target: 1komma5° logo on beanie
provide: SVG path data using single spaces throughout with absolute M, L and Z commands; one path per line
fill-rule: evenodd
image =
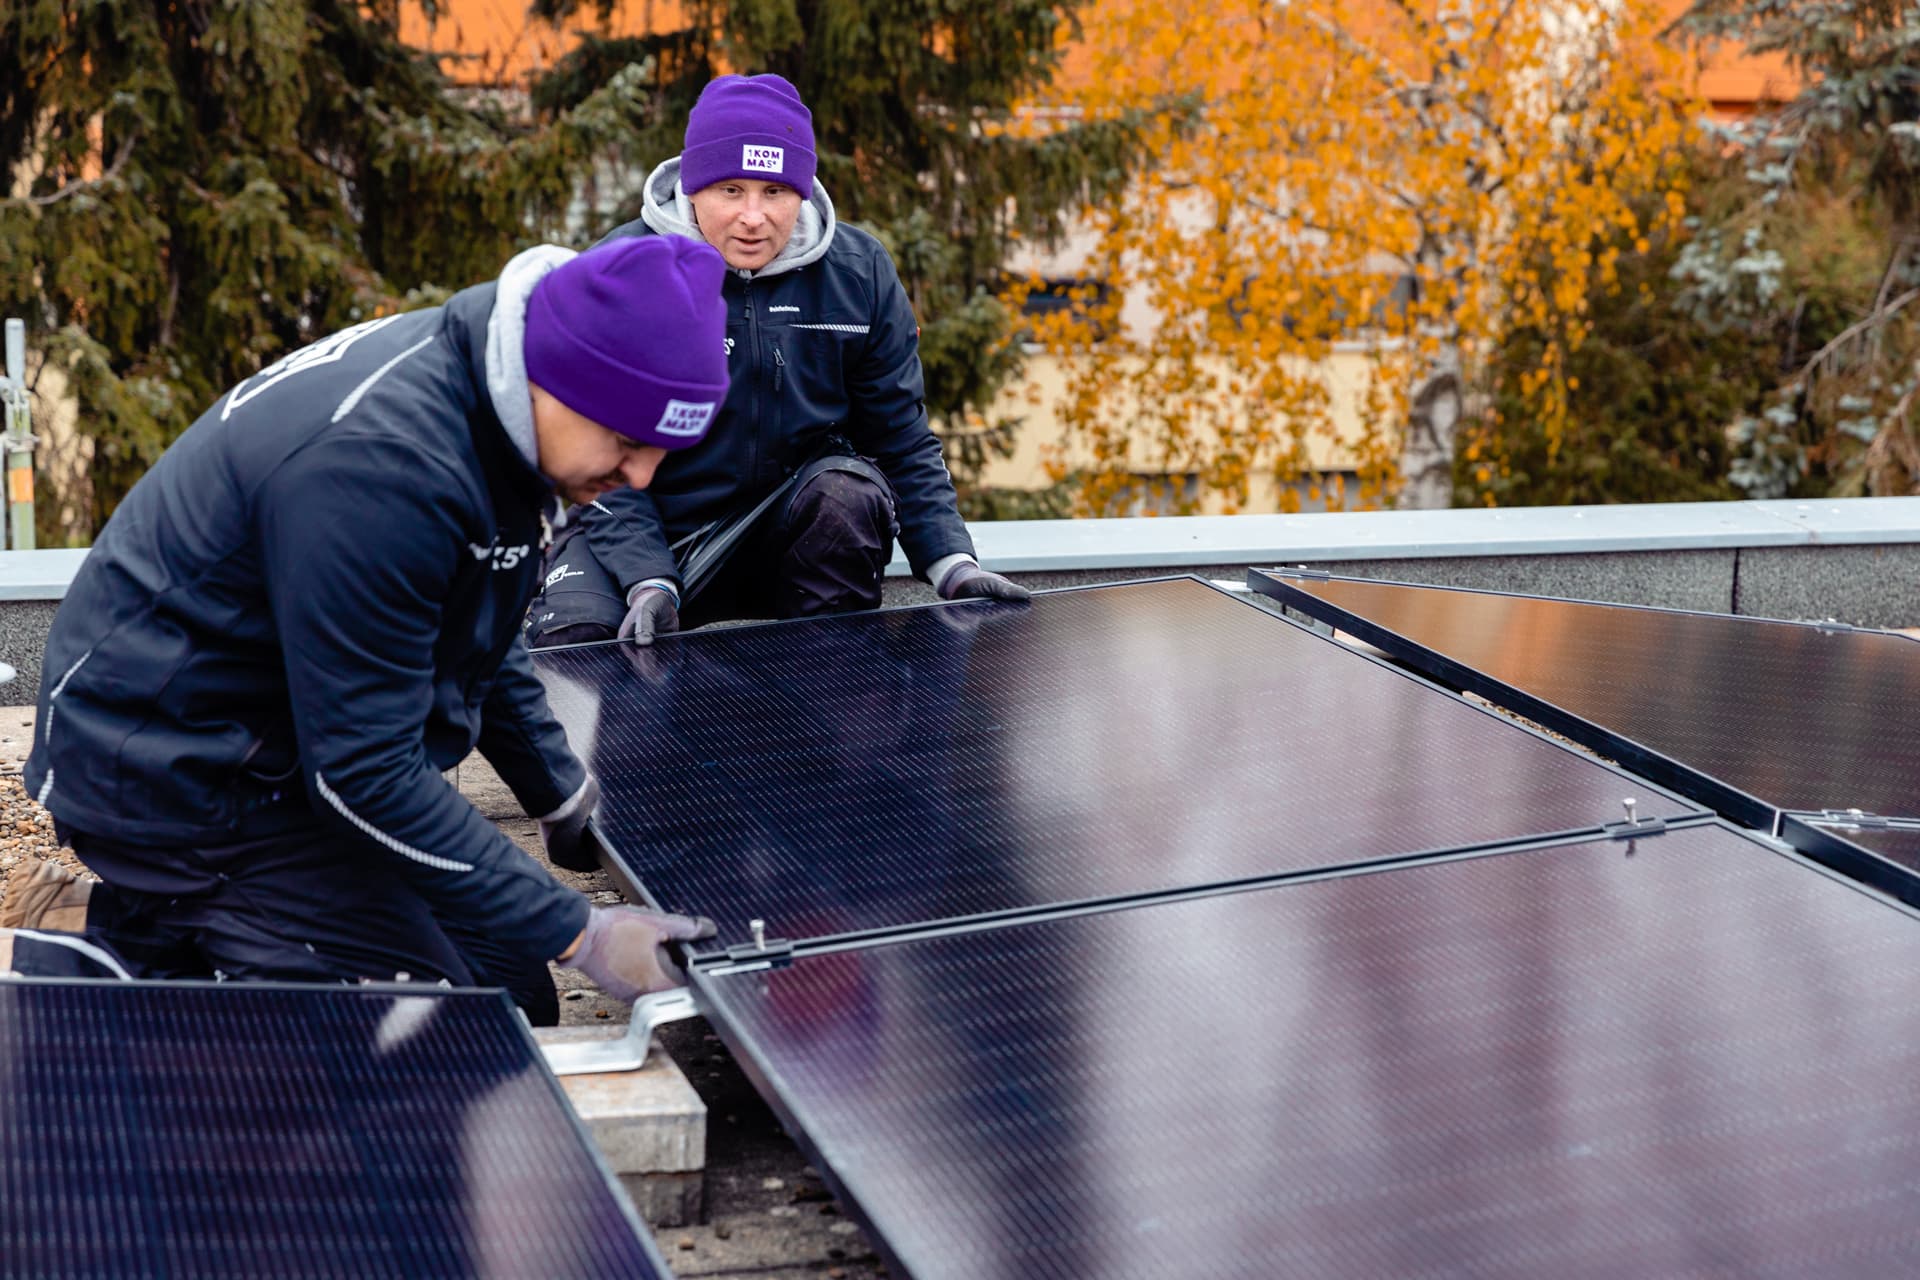
M 784 148 L 777 146 L 754 144 L 743 144 L 741 167 L 745 170 L 781 174 L 784 170 Z
M 670 398 L 659 421 L 654 428 L 654 434 L 678 437 L 699 436 L 704 432 L 716 409 L 715 402 L 688 402 Z

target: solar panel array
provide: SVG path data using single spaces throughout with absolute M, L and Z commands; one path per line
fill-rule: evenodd
M 536 656 L 554 708 L 604 786 L 598 825 L 632 875 L 660 905 L 714 916 L 722 929 L 716 947 L 745 942 L 750 919 L 785 939 L 832 937 L 1166 892 L 1595 828 L 1623 818 L 1628 797 L 1642 819 L 1697 811 L 1670 795 L 1202 584 L 1182 579 L 1048 595 L 1023 610 L 977 603 L 698 632 L 657 642 L 650 651 L 617 644 L 544 651 Z
M 505 994 L 378 989 L 0 980 L 0 1272 L 17 1276 L 296 1277 L 666 1276 L 649 1236 L 590 1144 Z
M 1910 915 L 1715 823 L 1629 842 L 1602 840 L 1430 863 L 1172 903 L 805 955 L 784 967 L 696 971 L 697 994 L 722 1034 L 748 1058 L 902 1273 L 926 1280 L 1020 1277 L 1752 1276 L 1887 1277 L 1920 1267 L 1920 1225 L 1910 1191 L 1920 1180 L 1920 1006 L 1895 979 L 1920 967 L 1920 931 Z
M 1920 1015 L 1886 977 L 1920 961 L 1913 915 L 1624 771 L 1191 579 L 1045 594 L 1028 607 L 976 603 L 691 633 L 652 646 L 593 645 L 535 655 L 556 710 L 606 788 L 599 824 L 619 872 L 661 905 L 717 916 L 722 934 L 689 970 L 714 1025 L 899 1271 L 918 1277 L 1901 1275 L 1920 1259 L 1920 1229 L 1905 1192 L 1920 1174 Z M 1910 832 L 1819 835 L 1849 857 L 1883 865 Z M 1855 711 L 1902 688 L 1879 677 L 1820 685 Z M 1834 764 L 1865 793 L 1892 775 L 1852 746 Z M 1745 743 L 1727 756 L 1763 760 L 1775 745 Z M 752 919 L 783 944 L 746 946 Z

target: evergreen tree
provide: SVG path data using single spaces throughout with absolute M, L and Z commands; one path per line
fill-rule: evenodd
M 1015 492 L 985 492 L 969 481 L 989 457 L 1009 454 L 1018 419 L 989 419 L 991 402 L 1022 362 L 1014 316 L 1002 295 L 1001 269 L 1014 242 L 1054 243 L 1074 210 L 1118 192 L 1139 155 L 1142 112 L 1093 123 L 1061 120 L 1037 124 L 1019 108 L 1049 83 L 1082 0 L 947 0 L 685 0 L 679 24 L 639 38 L 611 39 L 591 33 L 536 91 L 542 105 L 557 109 L 582 100 L 619 67 L 645 57 L 650 66 L 648 163 L 678 154 L 688 112 L 702 87 L 717 74 L 775 72 L 793 82 L 814 115 L 820 175 L 841 217 L 874 231 L 891 250 L 920 323 L 928 403 L 970 515 L 1064 514 L 1065 495 L 1023 501 Z M 619 7 L 615 0 L 536 0 L 534 11 L 552 20 L 593 19 L 604 25 Z M 641 199 L 636 189 L 623 212 L 637 217 Z
M 1688 28 L 1707 41 L 1731 41 L 1753 53 L 1784 55 L 1804 86 L 1794 98 L 1722 131 L 1720 145 L 1741 161 L 1747 198 L 1707 219 L 1675 268 L 1688 303 L 1703 323 L 1768 339 L 1782 354 L 1768 393 L 1735 420 L 1732 479 L 1753 496 L 1920 493 L 1920 6 L 1909 0 L 1699 0 L 1687 17 Z
M 397 40 L 398 1 L 310 0 L 12 0 L 0 13 L 0 169 L 15 179 L 0 201 L 0 314 L 27 317 L 36 354 L 64 373 L 93 449 L 90 502 L 77 535 L 85 542 L 159 452 L 227 386 L 313 338 L 366 317 L 432 300 L 494 274 L 516 248 L 561 234 L 594 158 L 631 151 L 645 127 L 644 67 L 623 67 L 561 109 L 530 116 L 492 98 L 455 92 L 433 64 Z M 66 540 L 68 531 L 42 527 L 43 546 Z

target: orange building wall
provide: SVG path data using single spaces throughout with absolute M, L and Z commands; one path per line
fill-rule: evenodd
M 440 0 L 438 20 L 429 24 L 417 5 L 403 5 L 401 34 L 410 44 L 441 54 L 446 72 L 461 83 L 495 85 L 517 83 L 548 68 L 577 42 L 576 29 L 596 21 L 591 4 L 563 29 L 529 18 L 525 0 Z M 1798 82 L 1780 56 L 1750 57 L 1734 51 L 1724 51 L 1707 60 L 1701 70 L 1700 91 L 1715 109 L 1731 114 L 1745 113 L 1761 100 L 1785 100 L 1797 92 Z M 685 17 L 681 0 L 619 0 L 612 12 L 605 34 L 635 35 L 683 24 Z M 1086 74 L 1087 58 L 1083 49 L 1069 46 L 1059 77 L 1066 84 Z M 1677 20 L 1688 8 L 1690 0 L 1663 0 L 1669 17 Z
M 599 27 L 593 3 L 584 4 L 580 14 L 560 28 L 529 17 L 527 0 L 438 0 L 439 16 L 430 23 L 417 4 L 402 5 L 400 35 L 407 43 L 440 55 L 443 69 L 460 84 L 497 86 L 522 83 L 530 76 L 541 74 L 573 47 L 582 28 L 613 36 L 630 36 L 683 25 L 684 12 L 679 0 L 618 0 L 604 29 Z

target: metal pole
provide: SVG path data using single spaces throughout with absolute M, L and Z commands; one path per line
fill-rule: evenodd
M 35 546 L 33 449 L 35 441 L 30 429 L 30 404 L 25 381 L 25 326 L 22 320 L 10 318 L 5 321 L 6 378 L 0 385 L 0 398 L 4 398 L 4 437 L 9 544 L 14 550 L 32 550 Z

